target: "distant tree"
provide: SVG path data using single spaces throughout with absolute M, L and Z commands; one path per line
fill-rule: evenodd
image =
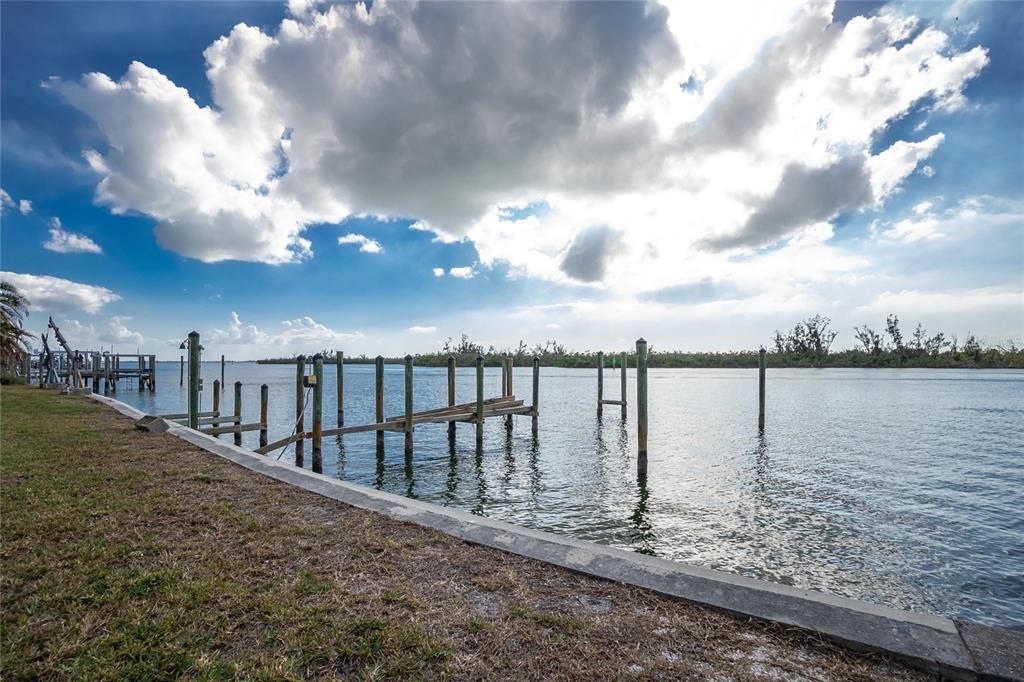
M 901 361 L 906 358 L 906 349 L 903 342 L 902 333 L 899 326 L 899 319 L 897 315 L 889 315 L 886 319 L 886 331 L 891 341 L 891 347 L 898 355 Z
M 969 332 L 963 346 L 963 353 L 977 361 L 981 358 L 982 352 L 981 346 L 974 335 Z
M 855 336 L 858 341 L 863 347 L 865 352 L 870 354 L 875 357 L 880 356 L 884 349 L 881 336 L 874 330 L 865 324 L 863 327 L 854 327 Z

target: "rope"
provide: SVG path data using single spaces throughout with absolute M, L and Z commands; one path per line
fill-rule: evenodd
M 308 404 L 311 387 L 307 387 L 303 403 L 302 411 L 296 419 L 290 436 L 296 435 L 299 421 L 304 417 L 306 408 Z M 279 461 L 282 456 L 292 443 L 286 443 L 281 449 L 275 460 Z

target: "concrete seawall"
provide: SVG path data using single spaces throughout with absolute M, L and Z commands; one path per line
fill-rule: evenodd
M 642 587 L 666 595 L 748 617 L 805 628 L 858 650 L 879 651 L 896 656 L 918 667 L 954 679 L 989 679 L 1024 680 L 1024 633 L 894 609 L 836 596 L 776 584 L 551 534 L 422 502 L 341 481 L 268 458 L 165 420 L 149 417 L 148 429 L 165 431 L 211 453 L 266 476 L 345 503 L 444 532 L 469 542 L 485 545 L 603 579 Z M 138 421 L 147 415 L 119 401 L 93 393 L 91 397 Z

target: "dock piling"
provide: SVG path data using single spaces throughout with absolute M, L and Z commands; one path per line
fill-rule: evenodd
M 259 432 L 259 443 L 260 447 L 266 446 L 268 442 L 268 413 L 269 389 L 267 384 L 262 384 L 260 391 L 260 420 L 261 428 Z
M 322 473 L 322 433 L 323 429 L 322 420 L 323 396 L 323 356 L 319 353 L 313 356 L 313 367 L 315 382 L 313 389 L 312 451 L 312 469 L 314 473 Z
M 456 361 L 453 356 L 449 356 L 447 360 L 447 384 L 448 406 L 451 407 L 455 405 L 455 397 L 456 393 L 455 388 L 455 379 Z M 453 421 L 448 423 L 448 436 L 450 440 L 454 440 L 456 436 L 456 423 Z
M 531 414 L 532 432 L 535 436 L 538 432 L 539 398 L 539 370 L 540 362 L 539 357 L 534 356 L 532 360 L 533 377 L 532 394 L 532 409 Z
M 759 351 L 758 365 L 759 373 L 759 400 L 758 427 L 759 431 L 763 431 L 765 427 L 766 382 L 766 350 L 762 347 Z
M 638 474 L 646 476 L 648 455 L 647 448 L 648 427 L 647 398 L 647 342 L 641 338 L 636 341 L 637 364 L 637 417 L 638 439 Z
M 179 386 L 184 386 L 185 362 L 184 355 L 181 355 L 180 358 Z
M 149 378 L 149 388 L 150 392 L 155 392 L 156 388 L 156 355 L 150 355 L 149 363 L 150 367 Z
M 189 372 L 188 403 L 188 424 L 190 429 L 198 429 L 200 369 L 199 363 L 200 353 L 200 334 L 193 330 L 188 336 Z
M 405 453 L 407 456 L 412 454 L 413 444 L 413 432 L 414 428 L 413 415 L 413 359 L 411 355 L 406 355 L 404 359 L 405 361 L 405 421 L 404 425 L 405 441 Z
M 484 359 L 482 355 L 478 355 L 476 359 L 476 412 L 475 416 L 476 426 L 476 439 L 478 443 L 482 441 L 483 437 L 484 417 Z
M 215 379 L 213 383 L 212 410 L 214 413 L 214 417 L 219 417 L 220 412 L 221 392 L 221 385 L 219 380 Z M 215 428 L 219 427 L 219 421 L 214 421 L 211 425 Z
M 620 354 L 620 378 L 621 416 L 626 419 L 627 413 L 627 376 L 628 356 L 626 352 L 622 351 Z
M 234 404 L 233 409 L 234 423 L 235 427 L 241 424 L 241 404 L 242 384 L 240 381 L 236 381 L 234 385 Z M 242 436 L 241 431 L 236 430 L 234 433 L 234 444 L 239 447 L 242 443 Z
M 513 381 L 514 356 L 506 355 L 505 361 L 507 370 L 506 373 L 506 396 L 514 396 Z M 512 430 L 514 422 L 514 416 L 510 414 L 506 416 L 505 421 L 506 429 L 510 431 Z
M 603 408 L 604 364 L 604 355 L 603 351 L 598 351 L 596 360 L 597 364 L 598 379 L 597 398 L 597 414 L 599 418 L 603 413 Z
M 305 356 L 299 355 L 296 359 L 296 400 L 295 409 L 296 413 L 295 434 L 300 437 L 295 442 L 295 465 L 301 467 L 304 465 L 304 437 L 301 435 L 304 431 L 304 389 L 303 382 L 305 363 Z
M 225 378 L 225 357 L 222 353 L 221 358 L 221 367 L 220 378 L 222 386 L 226 387 Z
M 336 391 L 337 413 L 337 427 L 344 427 L 344 393 L 343 389 L 344 369 L 344 352 L 338 349 L 335 356 L 336 364 Z
M 384 360 L 382 356 L 378 355 L 375 359 L 375 393 L 376 423 L 384 423 Z M 384 446 L 384 431 L 379 428 L 376 432 L 376 443 L 378 450 L 382 450 Z

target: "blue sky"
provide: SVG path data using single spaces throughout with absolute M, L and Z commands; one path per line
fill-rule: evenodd
M 715 349 L 754 347 L 808 314 L 828 314 L 841 332 L 840 345 L 852 345 L 852 325 L 881 325 L 888 313 L 963 337 L 969 330 L 995 344 L 1024 334 L 1024 132 L 1024 10 L 1020 3 L 882 3 L 750 5 L 750 27 L 736 28 L 731 9 L 628 4 L 322 6 L 299 3 L 4 3 L 0 7 L 2 26 L 0 175 L 3 197 L 0 269 L 33 299 L 32 327 L 52 314 L 78 346 L 113 345 L 170 355 L 190 328 L 202 331 L 208 349 L 239 359 L 336 347 L 365 354 L 427 351 L 464 332 L 498 347 L 555 338 L 577 348 L 620 348 L 642 334 L 660 348 Z

